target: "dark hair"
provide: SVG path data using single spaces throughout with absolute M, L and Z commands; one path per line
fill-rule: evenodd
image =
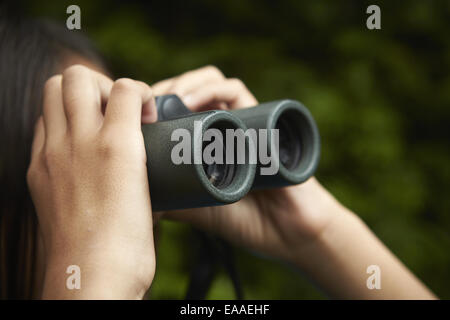
M 65 61 L 73 55 L 77 55 L 101 67 L 103 66 L 102 60 L 90 42 L 77 31 L 69 31 L 63 26 L 51 22 L 25 19 L 0 8 L 0 151 L 0 299 L 25 299 L 32 298 L 36 255 L 36 233 L 37 221 L 26 183 L 26 173 L 30 159 L 30 152 L 35 123 L 41 113 L 42 93 L 45 82 L 49 77 L 61 71 Z

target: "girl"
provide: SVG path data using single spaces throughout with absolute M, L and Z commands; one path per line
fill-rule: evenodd
M 197 112 L 209 108 L 243 108 L 257 104 L 256 99 L 240 80 L 227 78 L 215 67 L 206 67 L 154 84 L 152 89 L 144 83 L 130 79 L 111 80 L 102 60 L 86 38 L 57 25 L 2 16 L 0 20 L 0 118 L 2 122 L 0 176 L 2 188 L 0 206 L 0 290 L 2 298 L 109 299 L 141 299 L 152 283 L 155 267 L 152 213 L 141 124 L 157 121 L 153 96 L 171 93 L 178 94 L 189 108 Z M 337 202 L 313 177 L 304 184 L 283 189 L 255 192 L 233 205 L 164 213 L 165 218 L 180 220 L 217 234 L 234 243 L 289 262 L 297 266 L 330 295 L 337 298 L 380 299 L 427 299 L 435 297 L 376 237 L 356 215 Z M 379 266 L 382 277 L 382 290 L 368 290 L 366 269 L 372 265 Z M 67 270 L 75 265 L 81 272 L 81 289 L 69 290 L 66 285 Z

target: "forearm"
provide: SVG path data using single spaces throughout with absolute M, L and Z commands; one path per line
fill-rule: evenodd
M 330 224 L 312 244 L 305 248 L 303 252 L 294 254 L 294 263 L 307 273 L 326 293 L 335 298 L 348 299 L 431 299 L 436 298 L 433 293 L 412 274 L 380 241 L 358 217 L 344 207 L 333 208 L 335 216 Z M 377 265 L 380 269 L 381 289 L 368 289 L 367 280 L 370 275 L 366 271 L 369 265 Z

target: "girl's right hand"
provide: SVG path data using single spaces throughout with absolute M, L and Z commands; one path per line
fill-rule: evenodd
M 188 222 L 205 230 L 214 232 L 234 243 L 290 262 L 298 266 L 330 296 L 339 298 L 366 299 L 432 299 L 436 297 L 391 253 L 356 215 L 341 205 L 314 177 L 302 184 L 283 188 L 251 192 L 241 200 L 230 205 L 170 212 L 165 213 L 166 218 Z M 178 94 L 190 109 L 196 111 L 214 108 L 243 108 L 256 105 L 257 101 L 243 83 L 236 79 L 228 79 L 215 67 L 205 67 L 156 84 L 152 87 L 156 95 L 172 93 Z M 383 290 L 369 290 L 366 284 L 367 278 L 366 268 L 374 264 L 379 266 L 383 272 Z
M 242 245 L 265 254 L 287 260 L 291 260 L 319 237 L 330 224 L 336 214 L 332 213 L 343 211 L 342 207 L 319 183 L 314 177 L 303 184 L 284 188 L 252 192 L 236 203 L 224 206 L 185 210 L 165 213 L 165 218 L 189 222 L 202 229 L 216 233 L 238 245 Z M 239 79 L 227 78 L 216 67 L 208 66 L 199 69 L 187 72 L 179 76 L 159 82 L 153 85 L 155 95 L 172 94 L 177 94 L 192 111 L 203 111 L 209 109 L 237 109 L 254 106 L 258 104 L 256 99 L 243 83 Z
M 114 82 L 105 76 L 80 65 L 75 65 L 48 80 L 45 86 L 43 102 L 43 115 L 37 123 L 32 149 L 32 158 L 27 177 L 29 186 L 38 217 L 40 231 L 43 237 L 46 264 L 42 298 L 142 298 L 152 281 L 155 269 L 152 217 L 146 165 L 146 156 L 140 122 L 156 122 L 155 102 L 149 85 L 129 79 L 120 79 Z M 79 266 L 81 273 L 81 290 L 69 290 L 66 286 L 67 268 L 72 265 Z

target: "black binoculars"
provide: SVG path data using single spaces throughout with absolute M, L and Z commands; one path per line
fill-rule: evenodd
M 152 206 L 154 211 L 173 210 L 230 204 L 241 199 L 252 189 L 268 189 L 303 183 L 314 174 L 320 155 L 320 137 L 315 121 L 306 107 L 294 100 L 282 100 L 264 103 L 254 107 L 228 111 L 216 110 L 194 113 L 190 111 L 175 94 L 156 97 L 158 122 L 142 126 L 147 156 L 147 165 Z M 224 153 L 231 150 L 231 161 L 212 163 L 202 161 L 205 148 L 209 148 L 204 136 L 208 129 L 214 129 L 227 137 L 223 145 Z M 234 132 L 247 132 L 249 128 L 258 133 L 265 130 L 266 134 L 244 134 L 239 150 L 236 146 L 226 145 L 235 142 L 235 136 L 228 140 L 228 128 Z M 276 172 L 270 172 L 268 160 L 257 149 L 258 145 L 275 163 Z M 190 161 L 180 163 L 173 160 L 173 155 L 178 149 L 182 158 Z M 180 138 L 188 139 L 187 149 L 179 150 Z M 244 157 L 246 161 L 236 161 L 240 157 Z M 268 135 L 274 128 L 276 133 Z

